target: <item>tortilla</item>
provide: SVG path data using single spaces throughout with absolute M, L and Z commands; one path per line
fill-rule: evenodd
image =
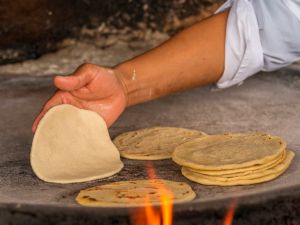
M 112 183 L 98 186 L 90 188 L 83 190 L 77 195 L 76 200 L 79 204 L 86 206 L 99 207 L 132 207 L 143 206 L 147 204 L 147 202 L 152 204 L 157 206 L 161 201 L 161 196 L 166 193 L 170 194 L 173 203 L 178 203 L 190 201 L 194 199 L 196 195 L 189 185 L 183 182 L 178 182 L 166 180 L 158 179 L 154 179 L 150 180 L 144 180 L 122 181 Z
M 276 166 L 283 161 L 286 157 L 286 151 L 284 151 L 281 155 L 273 160 L 264 164 L 261 164 L 248 167 L 234 169 L 218 170 L 201 170 L 190 168 L 188 169 L 194 172 L 212 176 L 218 176 L 231 177 L 242 176 L 244 175 L 256 173 L 256 171 L 259 171 L 275 167 Z
M 207 135 L 201 138 L 196 138 L 177 147 L 173 153 L 172 158 L 176 163 L 185 167 L 202 170 L 221 170 L 243 168 L 258 165 L 262 165 L 271 161 L 279 157 L 286 148 L 286 142 L 280 138 L 266 134 L 260 133 L 237 133 L 235 134 Z
M 229 178 L 224 177 L 220 176 L 219 177 L 215 176 L 210 176 L 198 173 L 193 172 L 187 168 L 183 167 L 182 170 L 182 174 L 187 178 L 195 182 L 206 185 L 230 186 L 237 185 L 246 185 L 260 183 L 272 180 L 276 178 L 286 171 L 286 170 L 289 166 L 290 165 L 295 154 L 291 151 L 288 151 L 287 156 L 284 161 L 279 164 L 273 168 L 268 169 L 255 174 L 244 176 Z
M 205 134 L 199 131 L 181 128 L 169 127 L 153 127 L 124 133 L 116 137 L 113 141 L 119 150 L 122 157 L 130 159 L 147 160 L 156 160 L 167 159 L 171 158 L 172 154 L 174 150 L 177 146 L 190 140 L 197 137 L 203 137 Z
M 123 163 L 121 162 L 119 152 L 110 139 L 107 127 L 105 121 L 96 113 L 91 111 L 80 109 L 67 104 L 53 107 L 47 112 L 40 122 L 34 136 L 31 151 L 31 165 L 34 172 L 40 179 L 48 182 L 61 183 L 67 183 L 82 182 L 111 176 L 120 171 L 123 167 Z

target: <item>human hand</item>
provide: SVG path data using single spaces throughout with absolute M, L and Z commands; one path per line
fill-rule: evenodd
M 54 79 L 54 84 L 58 89 L 56 93 L 45 103 L 40 113 L 35 120 L 32 127 L 32 131 L 35 132 L 39 122 L 49 109 L 57 105 L 64 104 L 69 104 L 79 108 L 94 111 L 103 117 L 108 127 L 112 125 L 124 110 L 126 106 L 126 94 L 123 86 L 117 75 L 118 71 L 102 67 L 92 64 L 84 64 L 77 69 L 74 73 L 67 76 L 56 76 Z

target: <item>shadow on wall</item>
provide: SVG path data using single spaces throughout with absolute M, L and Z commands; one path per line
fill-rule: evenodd
M 157 30 L 165 32 L 171 32 L 182 26 L 182 21 L 191 21 L 190 17 L 196 17 L 203 13 L 207 8 L 209 12 L 215 9 L 220 0 L 113 0 L 115 1 L 105 0 L 102 1 L 94 0 L 16 0 L 12 1 L 0 0 L 0 64 L 15 62 L 30 58 L 36 58 L 43 53 L 58 49 L 61 40 L 67 37 L 80 38 L 80 31 L 83 27 L 91 29 L 95 29 L 103 24 L 116 30 L 121 30 L 126 27 L 132 29 L 148 29 Z

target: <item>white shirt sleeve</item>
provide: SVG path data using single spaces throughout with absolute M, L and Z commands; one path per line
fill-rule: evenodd
M 297 13 L 300 8 L 299 0 L 233 0 L 227 0 L 218 10 L 216 14 L 230 8 L 227 24 L 226 32 L 225 55 L 225 66 L 223 74 L 217 84 L 218 88 L 226 88 L 240 83 L 247 78 L 262 70 L 267 71 L 271 71 L 285 66 L 300 59 L 300 21 L 297 17 Z M 296 8 L 291 9 L 286 5 L 285 1 L 289 1 L 296 4 Z

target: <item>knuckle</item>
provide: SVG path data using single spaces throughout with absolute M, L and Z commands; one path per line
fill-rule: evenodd
M 63 100 L 66 99 L 66 92 L 64 91 L 58 91 L 54 97 L 53 100 L 53 102 L 55 98 L 55 102 L 58 103 L 65 101 Z
M 61 104 L 65 104 L 68 103 L 68 94 L 64 92 L 62 94 L 61 92 L 60 99 Z
M 81 69 L 86 70 L 91 70 L 95 68 L 95 65 L 90 63 L 85 63 L 83 64 L 79 67 L 80 71 Z

